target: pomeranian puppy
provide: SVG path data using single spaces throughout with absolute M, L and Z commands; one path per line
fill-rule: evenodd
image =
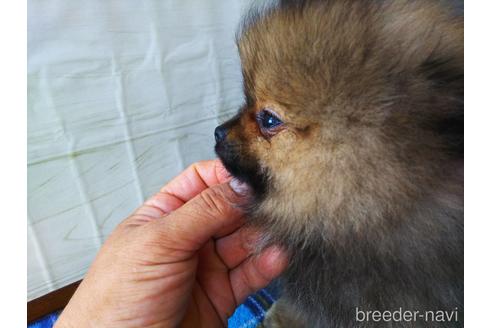
M 216 152 L 231 174 L 252 187 L 254 194 L 251 206 L 247 208 L 250 223 L 264 231 L 262 247 L 278 243 L 290 251 L 290 266 L 281 278 L 282 294 L 280 301 L 273 307 L 264 324 L 273 327 L 461 327 L 463 320 L 463 17 L 439 1 L 387 0 L 278 1 L 267 9 L 252 11 L 246 18 L 237 37 L 243 73 L 245 102 L 237 116 L 215 129 Z

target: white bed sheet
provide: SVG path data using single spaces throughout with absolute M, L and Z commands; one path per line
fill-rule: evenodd
M 112 229 L 145 199 L 186 166 L 197 160 L 213 158 L 213 130 L 217 124 L 233 114 L 241 103 L 241 76 L 234 36 L 241 14 L 251 1 L 235 0 L 99 1 L 33 0 L 28 2 L 28 301 L 82 278 L 95 254 Z

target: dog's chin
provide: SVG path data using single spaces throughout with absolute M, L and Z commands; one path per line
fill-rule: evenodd
M 221 161 L 228 172 L 236 179 L 247 184 L 252 188 L 255 198 L 260 198 L 267 192 L 267 175 L 261 171 L 256 159 L 251 156 L 240 154 L 231 147 L 218 142 L 215 147 L 215 151 Z

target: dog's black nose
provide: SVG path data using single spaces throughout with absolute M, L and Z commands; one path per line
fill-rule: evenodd
M 227 128 L 226 128 L 222 125 L 221 125 L 217 127 L 216 128 L 214 133 L 216 142 L 218 143 L 222 141 L 226 138 L 227 134 Z

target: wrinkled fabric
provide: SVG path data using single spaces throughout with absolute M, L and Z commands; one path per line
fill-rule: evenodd
M 28 2 L 28 226 L 28 301 L 82 278 L 99 248 L 113 228 L 147 198 L 192 162 L 213 158 L 213 133 L 215 126 L 233 114 L 242 103 L 240 66 L 234 39 L 240 17 L 251 1 L 221 0 L 127 1 L 88 1 L 34 0 Z

